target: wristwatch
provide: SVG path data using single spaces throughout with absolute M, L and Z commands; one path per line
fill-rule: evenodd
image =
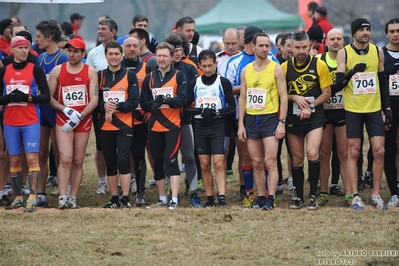
M 309 104 L 310 108 L 313 109 L 315 108 L 315 104 L 313 102 Z
M 215 113 L 216 116 L 220 116 L 220 112 L 217 110 Z
M 281 122 L 285 124 L 286 123 L 286 119 L 279 119 L 279 122 Z
M 29 95 L 28 98 L 28 102 L 32 102 L 33 99 L 31 95 Z

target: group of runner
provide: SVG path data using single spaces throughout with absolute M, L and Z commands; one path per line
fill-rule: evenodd
M 6 170 L 0 174 L 0 195 L 7 209 L 25 208 L 25 212 L 34 212 L 37 207 L 47 207 L 46 183 L 50 142 L 56 160 L 58 185 L 58 209 L 78 208 L 77 198 L 83 175 L 83 162 L 92 124 L 96 139 L 96 165 L 99 182 L 96 194 L 105 194 L 109 186 L 111 198 L 104 208 L 131 208 L 130 195 L 135 194 L 136 206 L 146 206 L 145 188 L 147 169 L 145 155 L 146 147 L 159 198 L 153 205 L 178 209 L 181 175 L 178 160 L 179 149 L 185 166 L 187 193 L 194 208 L 213 207 L 226 208 L 226 165 L 229 142 L 236 138 L 242 202 L 244 207 L 272 211 L 276 206 L 276 196 L 283 191 L 281 152 L 284 138 L 288 152 L 289 188 L 292 192 L 292 209 L 306 208 L 313 210 L 328 204 L 328 193 L 345 197 L 345 205 L 359 211 L 366 208 L 358 192 L 359 173 L 358 160 L 362 145 L 364 123 L 369 137 L 373 156 L 371 204 L 381 211 L 388 208 L 380 195 L 380 186 L 384 168 L 391 194 L 388 207 L 399 207 L 396 160 L 397 156 L 397 84 L 399 77 L 399 19 L 390 19 L 385 28 L 389 43 L 382 49 L 370 43 L 371 23 L 363 18 L 355 19 L 350 26 L 354 42 L 345 46 L 342 31 L 330 29 L 324 37 L 327 52 L 314 56 L 310 54 L 314 46 L 306 31 L 280 34 L 277 44 L 279 55 L 271 54 L 272 41 L 262 28 L 251 26 L 225 29 L 223 36 L 225 50 L 216 54 L 211 50 L 204 50 L 195 43 L 195 21 L 189 17 L 180 18 L 170 34 L 159 44 L 147 34 L 148 19 L 142 15 L 134 17 L 130 33 L 115 40 L 118 29 L 117 23 L 109 17 L 98 21 L 98 39 L 101 44 L 89 52 L 85 65 L 86 45 L 80 36 L 63 37 L 58 21 L 40 21 L 36 27 L 36 43 L 43 52 L 36 59 L 30 59 L 32 40 L 24 29 L 10 40 L 11 61 L 4 57 L 0 71 L 1 84 L 0 104 L 3 110 L 3 129 L 5 144 L 0 147 L 2 165 Z M 340 191 L 337 178 L 333 179 L 329 191 L 330 159 L 333 149 L 339 160 L 332 167 L 342 178 L 344 193 Z M 304 196 L 304 168 L 305 153 L 308 161 L 309 196 Z M 3 189 L 8 177 L 11 181 L 15 198 L 11 202 Z M 202 178 L 207 201 L 203 205 L 198 194 L 198 178 Z M 23 202 L 24 184 L 27 178 L 29 198 Z M 214 196 L 214 181 L 219 195 Z M 215 172 L 215 181 L 211 169 L 213 165 Z M 167 186 L 171 190 L 168 200 Z

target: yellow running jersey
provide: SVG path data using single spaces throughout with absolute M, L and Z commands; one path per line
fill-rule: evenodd
M 378 49 L 374 44 L 369 44 L 368 51 L 365 55 L 358 55 L 351 45 L 345 46 L 346 56 L 346 72 L 350 71 L 357 63 L 366 63 L 367 67 L 363 73 L 359 72 L 352 77 L 347 86 L 343 89 L 343 93 L 345 105 L 345 110 L 348 111 L 358 113 L 369 113 L 381 110 L 381 100 L 378 76 L 378 68 L 379 58 Z
M 246 113 L 252 115 L 257 115 L 270 114 L 277 113 L 279 109 L 279 94 L 274 75 L 275 68 L 277 63 L 273 61 L 270 61 L 263 71 L 258 72 L 254 70 L 254 63 L 251 63 L 246 66 L 246 76 L 245 76 L 247 88 L 246 95 Z

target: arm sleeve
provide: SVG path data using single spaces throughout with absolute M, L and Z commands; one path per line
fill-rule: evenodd
M 178 90 L 177 88 L 178 95 L 175 97 L 166 99 L 166 103 L 172 108 L 178 108 L 183 107 L 187 105 L 188 96 L 187 83 L 185 76 L 182 72 L 181 73 L 180 71 L 175 74 L 177 75 L 176 79 L 178 86 Z
M 381 102 L 384 113 L 386 109 L 390 107 L 389 92 L 389 90 L 387 80 L 384 72 L 382 71 L 383 72 L 378 72 L 378 76 L 379 80 L 381 97 Z
M 39 66 L 35 65 L 33 73 L 38 87 L 41 93 L 40 95 L 36 95 L 32 96 L 32 102 L 35 103 L 49 103 L 50 101 L 50 93 L 45 73 L 43 69 Z
M 140 103 L 141 107 L 144 111 L 149 112 L 154 101 L 152 96 L 151 89 L 149 86 L 150 82 L 150 74 L 147 74 L 143 82 L 140 97 Z
M 101 70 L 97 72 L 98 78 L 99 95 L 98 100 L 98 104 L 96 108 L 96 111 L 99 113 L 104 113 L 105 111 L 104 105 L 105 103 L 103 97 L 103 91 L 101 87 L 100 86 L 101 78 L 101 74 L 102 70 Z
M 196 108 L 191 106 L 194 100 L 194 90 L 196 82 L 196 78 L 195 80 L 191 80 L 191 81 L 188 86 L 188 102 L 185 108 L 184 107 L 184 112 L 185 114 L 194 116 L 195 115 L 203 113 L 201 108 Z
M 336 72 L 336 81 L 333 85 L 332 87 L 331 94 L 334 95 L 338 92 L 342 90 L 346 87 L 350 80 L 353 75 L 353 71 L 351 70 L 346 74 L 345 74 L 341 72 Z
M 133 70 L 129 70 L 128 73 L 128 82 L 129 86 L 128 89 L 128 93 L 129 97 L 128 98 L 125 102 L 119 103 L 117 105 L 117 110 L 121 111 L 122 112 L 130 112 L 134 111 L 137 107 L 139 102 L 139 97 L 138 82 L 137 77 Z
M 228 79 L 221 77 L 221 82 L 225 96 L 226 100 L 227 106 L 219 110 L 220 115 L 224 115 L 235 111 L 236 109 L 236 103 L 232 92 L 232 88 L 231 84 Z

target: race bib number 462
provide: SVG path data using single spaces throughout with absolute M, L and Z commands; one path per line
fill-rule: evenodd
M 63 101 L 65 106 L 70 107 L 85 106 L 86 104 L 86 86 L 84 85 L 73 85 L 71 86 L 66 86 L 62 87 L 62 93 Z

